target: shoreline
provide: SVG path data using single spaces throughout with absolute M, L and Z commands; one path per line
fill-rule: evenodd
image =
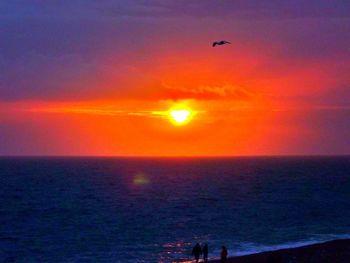
M 293 248 L 289 248 L 263 252 L 240 256 L 232 257 L 228 257 L 227 263 L 288 263 L 346 263 L 350 262 L 350 239 L 339 239 L 325 242 L 302 246 Z M 220 260 L 210 260 L 209 263 L 220 263 Z

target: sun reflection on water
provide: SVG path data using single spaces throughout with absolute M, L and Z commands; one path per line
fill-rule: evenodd
M 146 185 L 150 183 L 150 181 L 148 177 L 144 174 L 143 173 L 139 173 L 135 175 L 133 179 L 133 184 L 138 185 Z

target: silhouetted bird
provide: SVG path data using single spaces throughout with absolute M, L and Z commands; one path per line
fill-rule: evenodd
M 230 42 L 223 40 L 219 41 L 215 41 L 212 45 L 212 47 L 215 47 L 217 45 L 232 44 Z

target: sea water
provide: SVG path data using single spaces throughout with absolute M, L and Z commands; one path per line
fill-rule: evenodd
M 218 257 L 221 245 L 227 246 L 230 256 L 238 255 L 341 238 L 350 236 L 350 157 L 279 157 L 205 158 L 81 158 L 19 158 L 1 157 L 0 165 L 0 261 L 11 262 L 179 262 L 191 259 L 191 251 L 196 242 L 209 244 L 209 257 Z

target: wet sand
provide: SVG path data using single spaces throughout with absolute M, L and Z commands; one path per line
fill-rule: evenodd
M 249 255 L 230 258 L 228 259 L 227 263 L 296 263 L 350 263 L 350 239 L 344 239 L 340 240 L 337 240 L 295 248 L 285 249 L 278 250 L 269 252 L 265 252 Z M 221 260 L 214 260 L 209 263 L 219 263 Z

